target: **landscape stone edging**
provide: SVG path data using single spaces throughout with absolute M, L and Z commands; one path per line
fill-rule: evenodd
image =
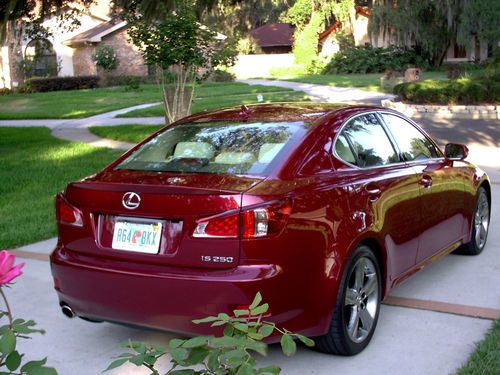
M 431 118 L 456 119 L 500 119 L 500 106 L 490 105 L 484 105 L 480 106 L 472 105 L 452 105 L 448 106 L 444 105 L 435 105 L 409 104 L 389 99 L 385 99 L 380 102 L 383 107 L 394 109 L 410 117 Z

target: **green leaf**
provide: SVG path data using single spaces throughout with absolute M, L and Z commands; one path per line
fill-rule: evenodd
M 169 371 L 168 374 L 171 375 L 191 375 L 195 374 L 195 370 L 191 369 L 180 369 L 182 370 L 177 370 Z
M 239 340 L 234 337 L 222 336 L 224 337 L 219 337 L 211 339 L 210 341 L 210 345 L 216 348 L 226 348 L 238 346 Z
M 258 353 L 263 356 L 267 356 L 267 351 L 268 347 L 265 343 L 258 341 L 247 339 L 243 344 L 245 347 Z
M 187 359 L 189 355 L 189 351 L 187 349 L 183 348 L 174 348 L 170 353 L 172 358 L 175 362 L 180 363 Z
M 296 337 L 303 343 L 307 346 L 309 347 L 313 347 L 315 344 L 315 342 L 311 339 L 305 336 L 298 334 L 296 334 Z
M 9 329 L 5 331 L 0 339 L 0 352 L 5 356 L 7 356 L 15 350 L 16 346 L 16 337 L 13 331 Z
M 217 369 L 219 369 L 219 359 L 223 352 L 222 350 L 215 350 L 211 351 L 208 357 L 207 365 L 209 369 L 213 372 L 216 372 Z
M 175 338 L 171 340 L 170 339 L 169 346 L 170 348 L 174 349 L 179 347 L 183 345 L 186 340 L 184 340 Z
M 235 368 L 241 365 L 245 360 L 248 356 L 248 353 L 241 349 L 236 349 L 229 351 L 221 355 L 220 354 L 219 360 L 224 363 L 225 363 L 230 366 Z
M 269 308 L 269 305 L 266 303 L 253 309 L 251 309 L 252 316 L 253 315 L 259 315 L 263 314 L 267 312 Z
M 267 374 L 276 375 L 280 374 L 281 370 L 281 368 L 277 366 L 269 366 L 262 368 L 258 369 L 257 374 Z
M 43 358 L 45 359 L 39 360 L 29 361 L 21 367 L 21 373 L 29 373 L 32 369 L 36 368 L 40 368 L 47 363 L 47 358 Z
M 129 358 L 120 358 L 115 360 L 103 371 L 108 371 L 116 368 L 121 366 L 128 361 Z
M 196 324 L 207 323 L 212 322 L 218 320 L 218 318 L 213 316 L 209 316 L 201 319 L 192 320 L 193 323 Z
M 129 359 L 130 362 L 137 366 L 142 366 L 144 362 L 145 358 L 145 354 L 143 354 L 141 353 Z
M 225 336 L 233 336 L 234 334 L 234 329 L 231 325 L 227 325 L 224 329 L 223 334 Z
M 210 353 L 209 349 L 201 347 L 197 347 L 197 348 L 192 349 L 187 359 L 187 364 L 192 365 L 201 364 L 209 354 Z
M 255 340 L 261 341 L 264 338 L 263 335 L 262 335 L 258 333 L 253 332 L 249 332 L 248 335 L 251 338 Z
M 58 375 L 56 370 L 53 368 L 49 367 L 45 367 L 41 366 L 42 367 L 36 367 L 32 369 L 25 374 L 29 375 Z
M 20 354 L 16 351 L 14 351 L 8 355 L 5 362 L 6 366 L 10 371 L 14 371 L 15 370 L 20 366 L 21 362 L 21 358 Z
M 207 344 L 208 340 L 212 338 L 214 336 L 198 336 L 189 339 L 182 344 L 182 347 L 187 348 L 195 348 L 203 346 Z
M 256 294 L 253 301 L 249 307 L 250 310 L 254 309 L 259 305 L 262 300 L 262 296 L 260 292 L 256 292 L 258 293 Z
M 46 332 L 42 329 L 36 329 L 32 328 L 32 327 L 36 326 L 36 322 L 32 320 L 26 321 L 22 319 L 16 319 L 13 323 L 13 331 L 21 334 L 40 333 L 44 334 Z
M 228 321 L 225 321 L 219 320 L 214 322 L 211 324 L 211 328 L 212 327 L 222 326 L 228 324 Z
M 296 353 L 296 344 L 292 337 L 288 334 L 284 334 L 281 339 L 281 341 L 280 341 L 283 353 L 287 356 L 290 356 Z
M 243 323 L 236 323 L 235 325 L 234 323 L 234 328 L 242 332 L 248 332 L 248 325 Z
M 250 311 L 247 309 L 241 310 L 242 309 L 238 310 L 234 310 L 233 312 L 235 316 L 235 317 L 246 316 L 250 315 Z
M 230 318 L 228 314 L 224 313 L 219 313 L 217 317 L 219 320 L 228 321 L 230 320 Z
M 260 328 L 258 332 L 264 337 L 267 337 L 271 335 L 274 331 L 274 326 L 269 324 L 265 324 L 261 327 Z
M 236 375 L 251 375 L 256 374 L 256 372 L 255 370 L 250 364 L 246 363 L 240 367 L 236 373 Z

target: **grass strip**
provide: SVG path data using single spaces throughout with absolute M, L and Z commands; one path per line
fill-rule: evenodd
M 28 128 L 12 128 L 0 127 L 0 201 L 0 248 L 10 248 L 50 238 L 56 235 L 56 230 L 54 208 L 54 195 L 63 189 L 68 182 L 79 179 L 96 172 L 119 156 L 121 152 L 105 148 L 94 147 L 81 143 L 77 143 L 60 140 L 51 136 L 49 129 L 36 127 Z

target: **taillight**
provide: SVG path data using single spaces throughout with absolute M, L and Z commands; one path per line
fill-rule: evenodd
M 83 216 L 80 210 L 67 202 L 63 195 L 60 192 L 56 197 L 56 218 L 59 223 L 81 227 L 83 226 Z
M 193 237 L 239 238 L 258 238 L 275 235 L 279 234 L 284 227 L 291 212 L 292 205 L 290 199 L 284 199 L 242 211 L 238 214 L 220 216 L 220 215 L 199 220 L 193 233 Z

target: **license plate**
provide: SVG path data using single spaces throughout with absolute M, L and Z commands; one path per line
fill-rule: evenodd
M 121 250 L 153 254 L 158 254 L 162 229 L 162 223 L 139 223 L 123 221 L 117 221 L 115 224 L 112 244 L 112 248 Z

